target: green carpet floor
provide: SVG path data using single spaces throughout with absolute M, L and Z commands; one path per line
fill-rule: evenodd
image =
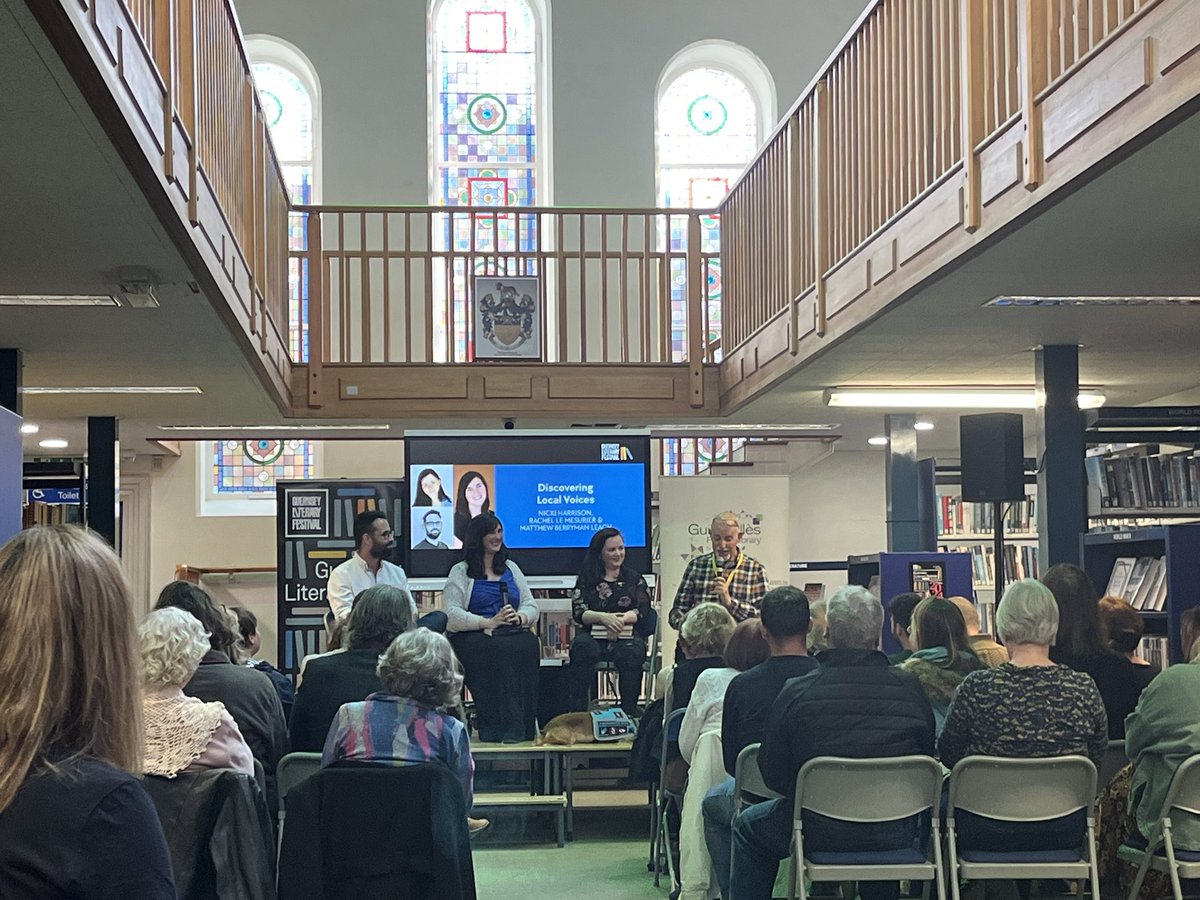
M 647 870 L 649 834 L 649 812 L 645 808 L 576 810 L 576 839 L 560 849 L 555 846 L 552 826 L 548 816 L 499 811 L 493 817 L 493 826 L 472 844 L 477 891 L 480 900 L 547 900 L 574 895 L 603 900 L 667 897 L 669 879 L 664 875 L 661 889 L 654 888 L 652 873 Z

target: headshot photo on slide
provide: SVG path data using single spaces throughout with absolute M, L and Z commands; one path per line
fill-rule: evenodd
M 471 519 L 484 512 L 497 513 L 497 501 L 493 493 L 495 482 L 495 466 L 491 464 L 463 464 L 454 466 L 454 513 L 453 534 L 460 541 L 465 538 L 467 526 Z

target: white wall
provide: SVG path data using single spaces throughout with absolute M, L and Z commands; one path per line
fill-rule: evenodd
M 655 199 L 653 134 L 655 89 L 662 69 L 679 50 L 701 39 L 722 39 L 744 45 L 762 60 L 774 77 L 780 115 L 785 112 L 865 6 L 864 0 L 642 0 L 546 0 L 550 9 L 554 203 L 562 205 L 652 205 Z M 237 8 L 244 33 L 273 35 L 292 43 L 308 57 L 319 75 L 323 101 L 324 203 L 426 203 L 428 196 L 426 0 L 355 0 L 346 4 L 323 0 L 238 0 Z

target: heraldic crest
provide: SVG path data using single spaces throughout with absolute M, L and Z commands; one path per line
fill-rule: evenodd
M 476 280 L 479 321 L 482 337 L 500 353 L 512 353 L 536 338 L 535 322 L 538 311 L 536 279 L 523 278 L 509 280 L 480 278 Z M 534 288 L 531 294 L 529 289 L 531 281 Z

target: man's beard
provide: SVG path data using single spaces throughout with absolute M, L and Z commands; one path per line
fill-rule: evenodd
M 440 537 L 440 530 L 433 531 L 427 530 L 426 533 L 427 538 L 431 541 L 437 541 Z
M 375 558 L 380 559 L 384 559 L 390 556 L 394 549 L 394 544 L 380 546 L 376 545 L 371 548 L 371 555 Z

